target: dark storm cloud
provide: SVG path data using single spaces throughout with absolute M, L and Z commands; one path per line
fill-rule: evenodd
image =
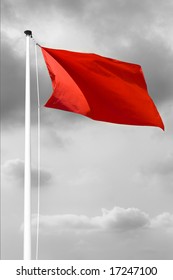
M 24 89 L 24 78 L 25 80 L 24 71 L 24 63 L 19 57 L 15 56 L 15 53 L 13 53 L 10 47 L 6 42 L 2 42 L 2 56 L 1 67 L 2 65 L 1 77 L 2 81 L 1 86 L 1 115 L 2 119 L 5 119 L 14 120 L 16 115 L 18 115 L 19 119 L 24 116 L 24 93 L 23 95 Z
M 51 21 L 51 16 L 53 12 L 59 14 L 57 13 L 73 16 L 79 15 L 83 14 L 84 11 L 88 1 L 82 0 L 50 0 L 52 1 L 46 0 L 37 0 L 39 1 L 31 0 L 24 0 L 14 4 L 13 1 L 7 0 L 2 0 L 2 9 L 4 16 L 4 17 L 8 15 L 9 19 L 14 19 L 20 12 L 20 18 L 24 17 L 26 13 L 36 15 L 39 17 L 42 15 L 40 13 L 44 14 L 45 18 L 49 17 Z M 18 18 L 19 20 L 19 15 Z
M 41 0 L 37 1 L 32 0 L 30 1 L 26 1 L 26 5 L 27 5 L 32 9 L 33 7 L 37 7 L 42 10 L 45 11 L 48 9 L 50 9 L 58 12 L 60 11 L 68 14 L 75 15 L 80 13 L 84 10 L 86 5 L 87 5 L 87 1 L 71 0 L 57 0 L 45 1 Z
M 173 6 L 172 1 L 164 1 L 158 0 L 156 6 L 153 1 L 122 0 L 115 1 L 111 0 L 105 1 L 102 0 L 82 1 L 77 0 L 73 1 L 68 0 L 50 1 L 24 1 L 14 2 L 10 0 L 8 1 L 3 1 L 2 6 L 3 23 L 5 32 L 10 28 L 19 32 L 26 24 L 34 22 L 40 25 L 43 23 L 50 27 L 50 33 L 54 34 L 59 25 L 54 26 L 55 20 L 62 16 L 67 19 L 73 18 L 80 28 L 84 33 L 84 28 L 88 28 L 99 47 L 98 52 L 105 50 L 106 54 L 113 57 L 142 65 L 150 92 L 150 94 L 156 103 L 156 105 L 172 101 L 172 96 L 173 80 L 171 76 L 173 72 L 173 63 L 172 65 L 173 53 L 169 41 L 171 37 L 170 30 L 172 18 L 171 13 Z M 19 56 L 13 47 L 15 39 L 11 40 L 11 45 L 7 32 L 2 41 L 2 80 L 1 89 L 2 97 L 1 112 L 3 120 L 7 123 L 23 123 L 24 115 L 24 96 L 25 62 L 24 57 Z M 51 92 L 51 83 L 45 70 L 40 72 L 41 100 L 43 105 Z M 32 99 L 32 112 L 33 122 L 36 122 L 36 85 L 33 81 L 31 85 Z M 35 81 L 34 77 L 35 73 L 34 66 L 31 66 L 32 80 Z M 35 33 L 37 33 L 37 26 L 35 26 Z M 25 16 L 27 12 L 27 22 Z M 13 21 L 13 26 L 10 25 Z
M 2 58 L 1 62 L 2 70 L 1 76 L 2 80 L 1 85 L 1 117 L 4 122 L 4 125 L 8 124 L 12 124 L 24 123 L 24 113 L 25 91 L 25 61 L 24 57 L 19 56 L 12 48 L 10 44 L 3 40 L 2 45 Z M 31 77 L 32 81 L 31 86 L 31 101 L 32 113 L 33 121 L 36 121 L 36 112 L 37 106 L 36 93 L 35 70 L 33 66 L 31 66 Z M 42 91 L 41 100 L 42 104 L 45 99 L 46 92 L 50 92 L 49 86 L 46 83 L 43 77 L 41 85 L 41 93 Z M 44 74 L 41 75 L 44 77 Z
M 171 76 L 173 72 L 173 65 L 171 62 L 173 58 L 173 54 L 162 42 L 158 42 L 158 39 L 150 41 L 146 39 L 140 40 L 137 37 L 133 42 L 134 46 L 129 52 L 132 57 L 134 62 L 141 64 L 143 69 L 146 80 L 150 94 L 156 103 L 157 104 L 166 103 L 172 100 L 172 96 L 173 80 Z
M 7 129 L 9 125 L 24 125 L 24 117 L 25 95 L 25 57 L 21 56 L 13 49 L 8 40 L 4 36 L 4 40 L 2 42 L 1 77 L 1 118 L 3 122 L 3 127 Z M 59 124 L 59 128 L 62 128 L 67 125 L 67 119 L 70 126 L 76 124 L 83 119 L 73 114 L 64 113 L 63 111 L 49 109 L 44 107 L 44 104 L 51 94 L 52 90 L 51 81 L 46 67 L 43 63 L 44 66 L 39 66 L 39 82 L 40 92 L 41 114 L 42 124 L 44 123 L 45 126 L 50 126 L 55 119 Z M 31 119 L 32 123 L 37 123 L 37 106 L 36 79 L 35 66 L 33 61 L 31 64 Z M 34 52 L 32 55 L 32 60 L 34 60 Z M 59 141 L 63 140 L 59 138 Z
M 125 0 L 121 1 L 111 1 L 95 1 L 95 8 L 92 12 L 94 20 L 90 17 L 90 28 L 92 28 L 99 43 L 103 48 L 109 49 L 111 56 L 120 59 L 139 64 L 141 64 L 144 70 L 150 93 L 157 105 L 159 103 L 165 103 L 170 100 L 172 100 L 172 95 L 173 81 L 171 77 L 173 72 L 173 66 L 172 62 L 173 58 L 173 49 L 171 49 L 172 27 L 173 22 L 170 10 L 173 10 L 173 5 L 172 1 L 164 1 L 159 0 L 156 5 L 151 1 L 138 1 L 134 0 L 130 1 Z

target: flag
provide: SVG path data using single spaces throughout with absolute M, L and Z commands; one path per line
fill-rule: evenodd
M 125 62 L 91 53 L 84 53 L 41 47 L 42 52 L 52 81 L 53 92 L 51 96 L 45 104 L 46 107 L 64 110 L 83 115 L 96 120 L 119 124 L 147 126 L 156 126 L 164 129 L 164 125 L 157 109 L 154 103 L 148 93 L 146 82 L 140 65 Z

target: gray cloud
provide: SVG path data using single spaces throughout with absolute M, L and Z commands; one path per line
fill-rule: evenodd
M 6 161 L 2 167 L 2 171 L 4 175 L 15 182 L 16 181 L 21 182 L 21 184 L 23 184 L 24 172 L 24 163 L 22 160 L 18 159 L 12 159 L 14 160 L 10 160 Z M 41 186 L 44 186 L 49 184 L 52 176 L 51 173 L 43 169 L 41 169 Z M 32 168 L 31 171 L 32 183 L 31 181 L 32 186 L 36 186 L 37 184 L 37 170 L 36 168 Z
M 33 12 L 34 14 L 38 14 L 38 10 L 40 13 L 40 11 L 46 15 L 46 11 L 53 12 L 62 13 L 73 16 L 79 15 L 85 11 L 85 7 L 87 6 L 87 1 L 83 0 L 72 0 L 74 1 L 68 0 L 51 0 L 51 2 L 47 0 L 47 1 L 40 0 L 36 1 L 32 0 L 28 1 L 29 0 L 25 0 L 21 2 L 18 8 L 14 5 L 13 1 L 8 0 L 6 1 L 2 1 L 3 14 L 4 13 L 9 15 L 7 16 L 14 17 L 20 10 L 20 12 L 27 10 L 28 10 L 29 14 Z M 22 14 L 21 12 L 21 17 L 22 17 L 23 12 Z
M 171 193 L 173 192 L 173 154 L 171 153 L 165 156 L 164 156 L 160 159 L 151 160 L 149 164 L 141 167 L 139 171 L 139 172 L 135 175 L 138 183 L 142 182 L 147 186 L 154 186 L 161 187 L 165 192 L 165 190 Z
M 14 50 L 12 50 L 11 46 L 7 40 L 3 40 L 2 43 L 2 77 L 1 90 L 2 94 L 1 99 L 1 118 L 3 122 L 3 128 L 8 130 L 8 126 L 20 125 L 24 126 L 25 86 L 25 58 L 21 56 Z M 50 95 L 52 90 L 49 76 L 46 67 L 41 67 L 40 65 L 39 70 L 40 83 L 39 81 L 40 92 L 41 114 L 41 125 L 49 127 L 53 127 L 53 123 L 58 123 L 58 129 L 63 130 L 67 127 L 69 128 L 73 126 L 73 129 L 81 122 L 82 118 L 74 114 L 64 113 L 63 111 L 50 109 L 43 107 L 46 101 Z M 34 124 L 37 122 L 37 104 L 36 89 L 35 66 L 33 62 L 31 65 L 31 123 Z M 61 146 L 64 145 L 60 135 L 56 137 L 58 141 Z
M 171 78 L 171 74 L 173 70 L 173 66 L 172 66 L 171 62 L 173 55 L 172 51 L 161 41 L 156 38 L 155 40 L 151 39 L 145 39 L 141 40 L 136 38 L 133 43 L 135 48 L 130 49 L 130 53 L 136 62 L 142 65 L 145 76 L 150 94 L 155 102 L 158 104 L 164 104 L 171 100 L 172 100 L 172 94 L 173 82 Z
M 6 41 L 2 41 L 2 77 L 1 90 L 2 94 L 1 101 L 1 117 L 4 122 L 4 126 L 8 124 L 14 125 L 14 123 L 18 125 L 19 123 L 24 125 L 24 113 L 25 91 L 25 61 L 24 57 L 18 55 L 16 51 L 12 50 L 10 43 Z M 36 89 L 35 72 L 35 68 L 33 64 L 31 66 L 31 81 L 32 79 L 31 88 L 31 100 L 32 122 L 36 122 L 37 118 L 37 108 Z M 41 70 L 40 73 L 43 78 L 40 84 L 41 100 L 42 105 L 46 99 L 46 94 L 48 98 L 50 90 L 49 85 L 46 84 L 44 77 L 44 72 L 43 74 Z
M 7 119 L 11 121 L 12 123 L 14 119 L 17 114 L 18 119 L 24 120 L 24 82 L 25 78 L 24 73 L 24 62 L 22 62 L 21 58 L 17 57 L 12 51 L 10 47 L 6 42 L 2 42 L 2 77 L 1 90 L 2 94 L 1 101 L 1 115 L 3 119 Z
M 42 209 L 48 216 L 41 216 L 40 253 L 40 258 L 47 259 L 156 259 L 172 259 L 172 211 L 171 196 L 160 189 L 161 184 L 165 190 L 168 186 L 172 189 L 173 175 L 171 170 L 172 160 L 162 156 L 172 143 L 172 135 L 162 134 L 153 131 L 153 135 L 159 138 L 152 138 L 152 131 L 145 128 L 129 128 L 125 130 L 92 122 L 83 121 L 83 117 L 55 110 L 44 108 L 41 113 L 42 127 L 42 159 L 47 169 L 42 171 L 43 185 L 52 183 L 52 187 L 42 193 Z M 135 0 L 77 0 L 53 0 L 49 1 L 37 0 L 2 0 L 2 75 L 1 92 L 2 96 L 1 111 L 4 133 L 4 140 L 3 162 L 8 158 L 22 157 L 22 136 L 23 130 L 14 127 L 24 125 L 25 36 L 23 30 L 32 29 L 35 38 L 39 43 L 48 47 L 69 49 L 78 51 L 95 52 L 105 56 L 114 57 L 121 60 L 137 63 L 142 65 L 150 93 L 159 109 L 164 110 L 166 123 L 169 119 L 169 134 L 172 129 L 172 115 L 167 114 L 172 103 L 172 71 L 173 40 L 172 31 L 173 21 L 172 12 L 173 4 L 172 0 L 143 1 Z M 22 258 L 22 237 L 20 237 L 20 247 L 15 245 L 19 243 L 18 229 L 23 220 L 23 197 L 22 193 L 23 175 L 23 163 L 20 159 L 5 162 L 2 170 L 4 175 L 2 199 L 3 222 L 3 259 Z M 51 82 L 40 51 L 38 51 L 39 73 L 41 104 L 45 103 L 51 92 Z M 34 52 L 33 44 L 31 42 L 31 88 L 32 124 L 35 125 L 37 112 Z M 104 210 L 96 216 L 97 211 L 103 206 L 111 208 L 117 201 L 126 208 L 128 204 L 148 210 L 144 212 L 135 208 L 128 209 L 115 207 L 111 210 Z M 139 182 L 135 186 L 130 177 L 138 169 L 141 165 Z M 89 213 L 85 215 L 49 215 L 49 213 Z M 32 172 L 34 185 L 36 185 L 37 169 L 33 168 Z M 14 133 L 15 148 L 10 144 Z M 143 187 L 149 185 L 153 188 L 139 188 L 140 183 Z M 67 145 L 69 150 L 59 149 Z M 33 217 L 33 227 L 35 231 L 35 217 Z M 54 172 L 55 179 L 51 181 L 53 174 L 48 171 Z M 37 133 L 34 126 L 34 138 Z M 150 217 L 146 212 L 150 213 L 154 218 Z M 145 161 L 149 168 L 144 166 Z M 162 155 L 158 152 L 162 149 Z M 13 130 L 9 129 L 11 125 Z
M 162 176 L 173 175 L 173 154 L 170 154 L 166 156 L 162 159 L 162 161 L 153 162 L 151 165 L 151 166 L 143 168 L 144 175 L 145 174 L 155 175 Z
M 164 213 L 163 213 L 159 215 L 152 219 L 152 227 L 155 228 L 161 228 L 173 231 L 173 214 L 171 214 L 167 212 L 166 212 Z
M 115 207 L 111 210 L 102 209 L 102 216 L 89 217 L 84 215 L 74 215 L 70 214 L 58 215 L 49 215 L 45 216 L 41 215 L 40 220 L 40 230 L 41 234 L 46 235 L 53 235 L 58 233 L 71 232 L 78 233 L 107 232 L 121 232 L 134 231 L 142 229 L 152 230 L 153 229 L 162 229 L 166 231 L 173 231 L 173 214 L 167 213 L 163 213 L 158 215 L 151 219 L 148 214 L 136 208 L 128 208 L 126 209 L 118 207 Z M 33 232 L 36 225 L 37 217 L 33 216 L 32 222 Z
M 157 1 L 157 6 L 149 1 L 111 1 L 77 1 L 63 1 L 43 1 L 24 1 L 17 5 L 12 1 L 3 1 L 3 22 L 4 29 L 2 44 L 2 117 L 10 123 L 17 122 L 22 122 L 24 117 L 24 72 L 25 64 L 24 57 L 21 57 L 16 50 L 24 46 L 24 36 L 20 26 L 24 26 L 31 22 L 36 22 L 39 15 L 39 21 L 46 17 L 43 22 L 47 21 L 49 16 L 49 24 L 45 28 L 50 28 L 49 33 L 52 32 L 52 37 L 56 29 L 54 23 L 55 17 L 63 15 L 65 19 L 73 18 L 79 27 L 81 31 L 85 32 L 86 27 L 90 32 L 95 41 L 96 45 L 99 45 L 98 51 L 106 55 L 137 63 L 142 64 L 148 84 L 150 93 L 157 105 L 168 102 L 172 99 L 172 92 L 173 82 L 171 76 L 173 69 L 172 62 L 173 51 L 171 45 L 171 27 L 172 17 L 171 15 L 172 1 Z M 46 72 L 41 70 L 40 75 L 41 95 L 42 105 L 46 101 L 51 91 L 49 78 Z M 35 91 L 35 84 L 31 84 L 32 98 L 32 114 L 34 123 L 36 118 L 36 98 L 32 96 Z M 32 79 L 34 82 L 34 65 L 32 65 Z M 11 22 L 13 22 L 13 28 L 10 35 L 10 31 Z M 28 20 L 25 19 L 26 10 L 28 14 Z M 37 27 L 34 32 L 37 33 Z M 43 38 L 42 33 L 40 39 Z M 72 26 L 75 23 L 71 22 Z M 50 20 L 50 13 L 52 16 Z
M 147 214 L 135 208 L 131 208 L 125 209 L 118 207 L 116 207 L 109 211 L 110 210 L 102 209 L 102 216 L 90 217 L 82 215 L 78 216 L 79 215 L 74 215 L 68 214 L 64 215 L 42 216 L 40 218 L 40 226 L 42 234 L 51 234 L 59 232 L 70 231 L 80 232 L 86 231 L 84 232 L 97 231 L 124 231 L 135 230 L 149 226 L 150 220 Z M 35 216 L 32 221 L 33 226 L 35 226 L 36 222 Z
M 165 103 L 172 98 L 172 94 L 173 82 L 170 74 L 173 72 L 173 67 L 171 62 L 173 57 L 172 40 L 172 29 L 171 27 L 173 23 L 170 11 L 173 7 L 172 1 L 163 2 L 164 1 L 157 1 L 157 7 L 150 1 L 114 1 L 110 0 L 108 6 L 106 1 L 96 1 L 97 5 L 93 12 L 93 15 L 95 12 L 95 21 L 90 20 L 91 25 L 93 23 L 96 40 L 99 42 L 103 49 L 108 49 L 108 56 L 110 54 L 114 57 L 129 61 L 140 64 L 142 65 L 151 95 L 157 104 L 160 103 Z M 103 14 L 103 18 L 99 16 Z

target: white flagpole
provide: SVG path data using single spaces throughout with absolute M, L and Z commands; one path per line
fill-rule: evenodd
M 24 178 L 24 237 L 23 252 L 23 256 L 24 260 L 31 260 L 31 147 L 30 134 L 31 136 L 30 129 L 30 51 L 29 47 L 30 41 L 30 37 L 32 37 L 32 32 L 29 30 L 23 31 L 26 35 L 26 67 L 25 88 L 25 157 Z

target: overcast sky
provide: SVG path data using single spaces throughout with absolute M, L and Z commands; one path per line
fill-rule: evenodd
M 158 109 L 165 125 L 165 132 L 155 127 L 143 127 L 119 125 L 94 121 L 79 115 L 43 107 L 51 93 L 51 82 L 40 50 L 38 47 L 39 76 L 41 103 L 41 177 L 40 242 L 39 259 L 173 259 L 173 137 L 173 81 L 172 77 L 173 69 L 173 4 L 172 0 L 105 0 L 43 0 L 2 0 L 2 72 L 1 95 L 2 145 L 1 159 L 2 165 L 1 208 L 1 259 L 23 259 L 23 178 L 24 156 L 24 106 L 25 68 L 25 29 L 32 30 L 35 39 L 41 46 L 84 52 L 90 52 L 141 65 L 143 69 L 150 94 Z M 32 39 L 30 44 L 31 54 L 32 157 L 32 254 L 35 259 L 36 212 L 37 206 L 37 112 L 34 44 Z

